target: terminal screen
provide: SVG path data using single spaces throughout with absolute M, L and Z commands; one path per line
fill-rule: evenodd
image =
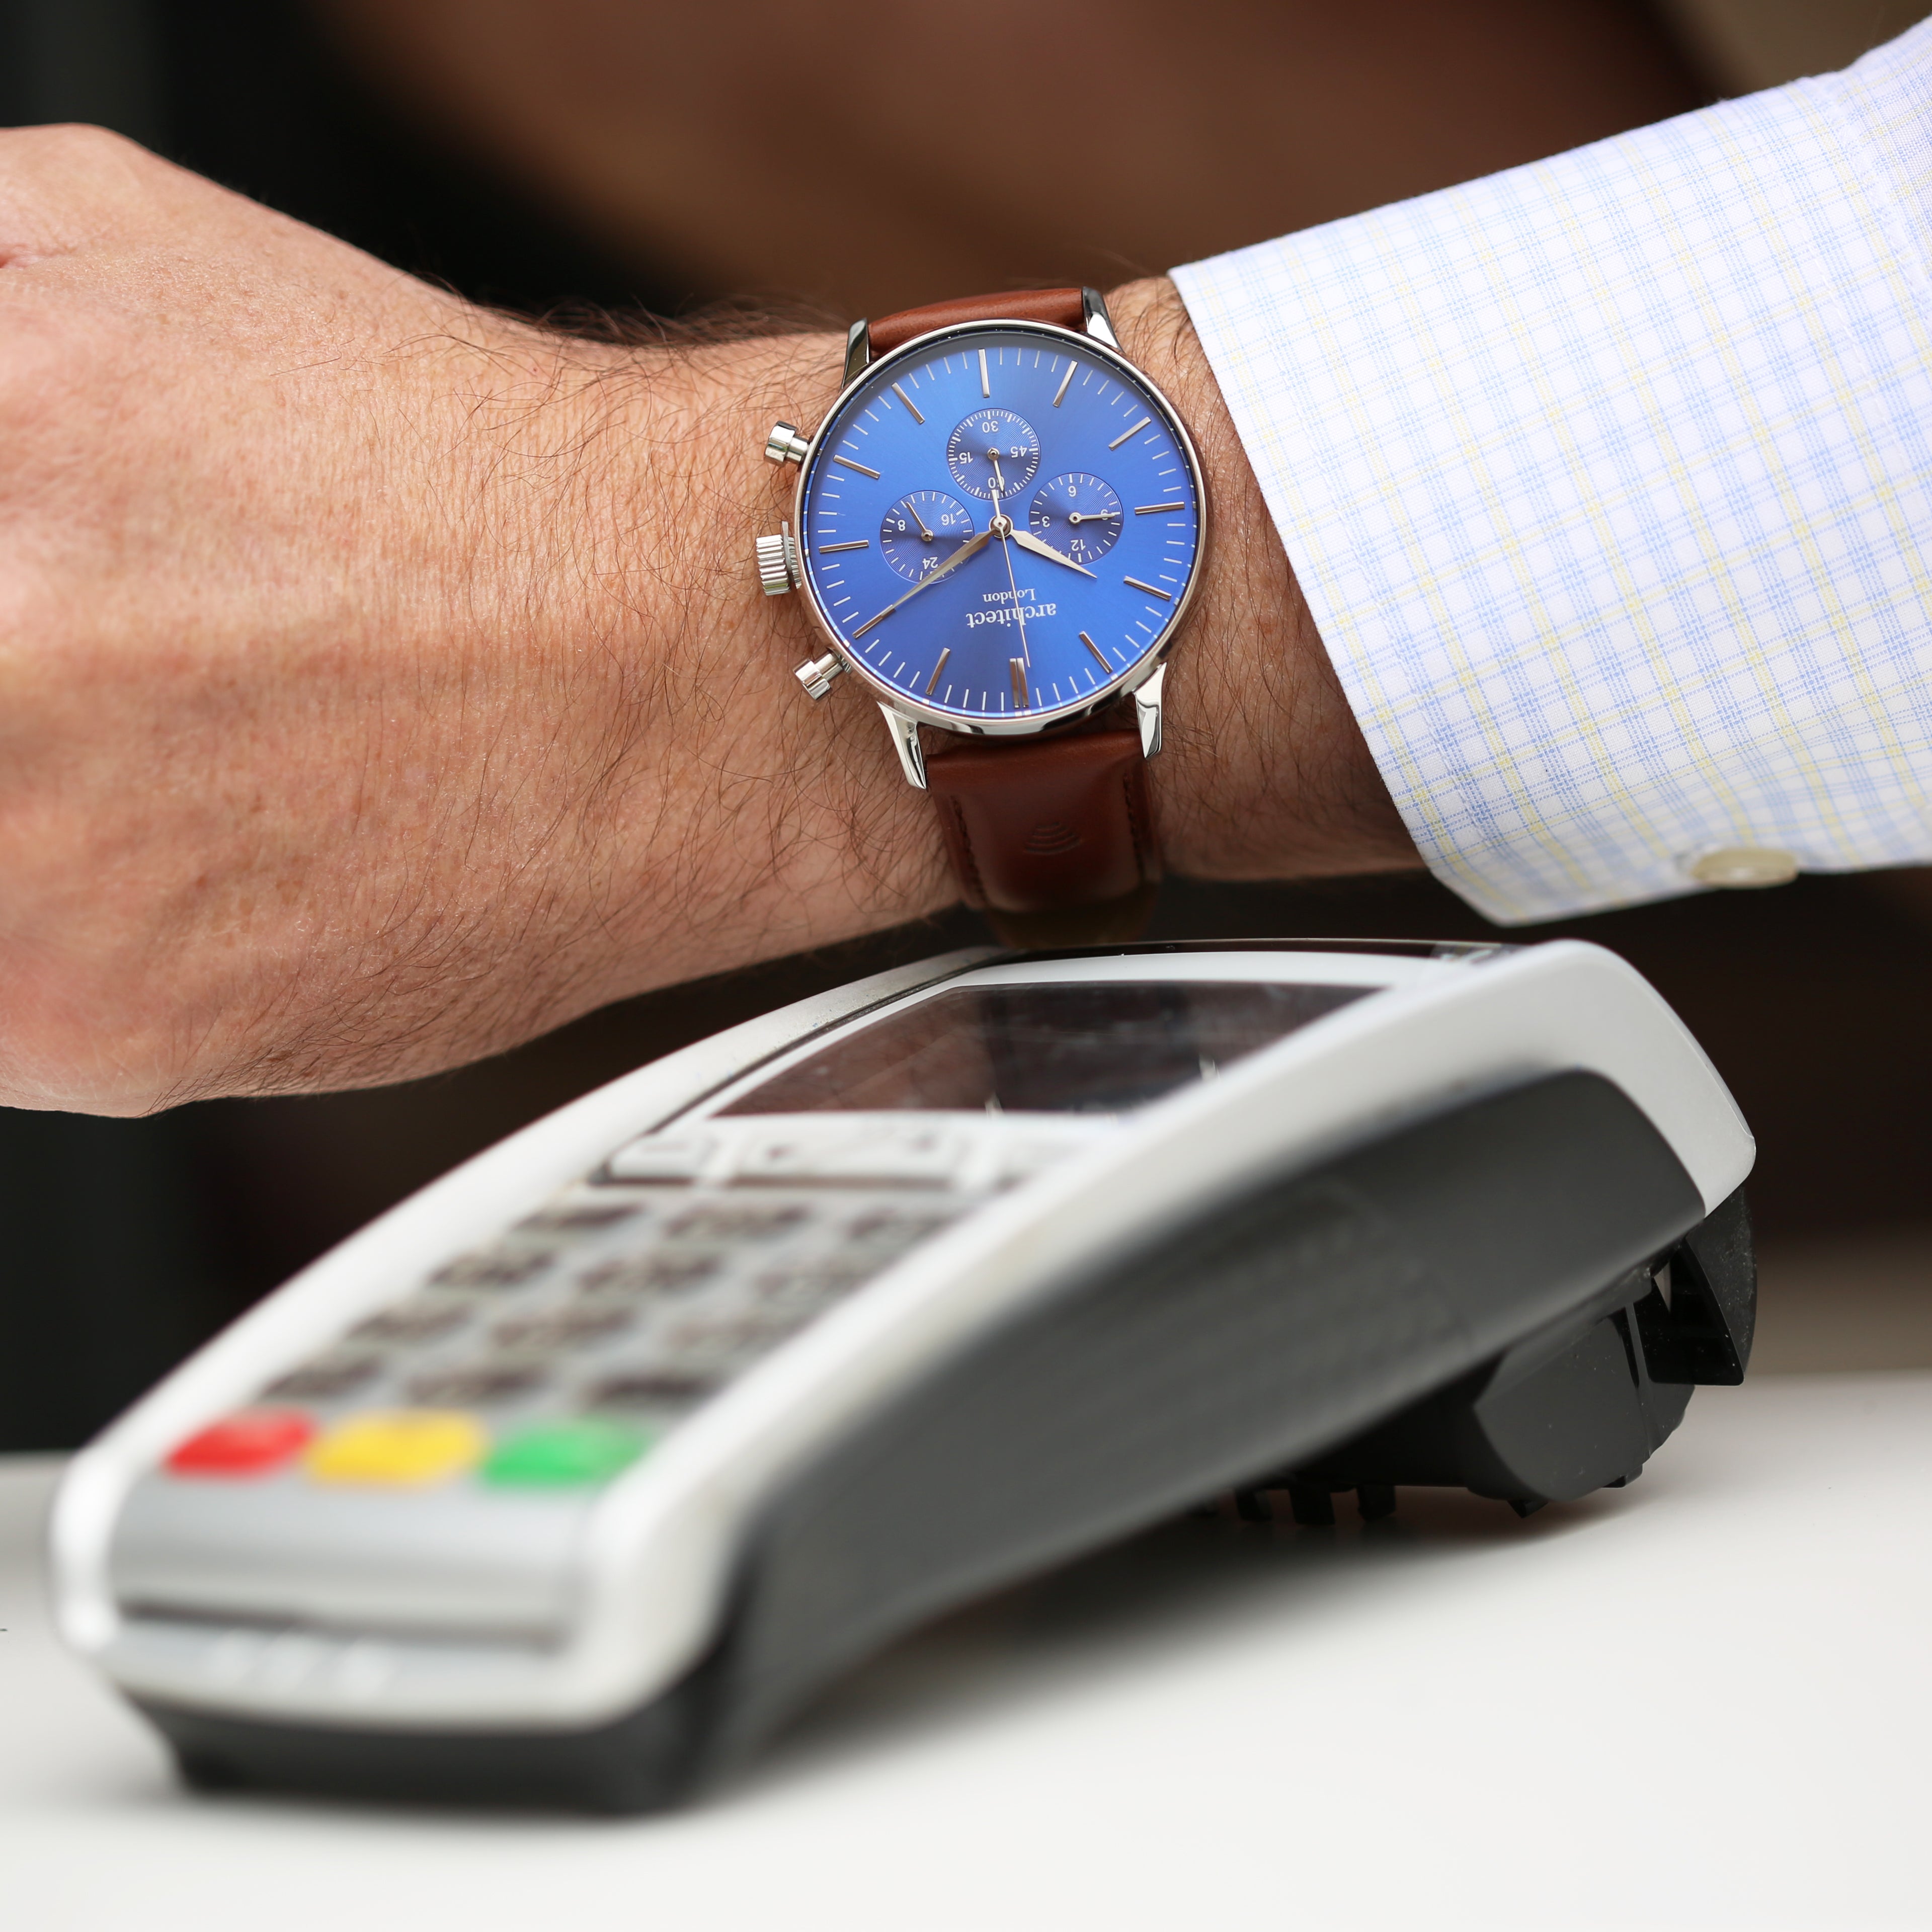
M 1148 1103 L 1222 1068 L 1378 988 L 1357 986 L 1216 982 L 1140 982 L 977 986 L 948 990 L 860 1029 L 778 1072 L 722 1111 L 734 1114 L 906 1109 L 1118 1113 Z

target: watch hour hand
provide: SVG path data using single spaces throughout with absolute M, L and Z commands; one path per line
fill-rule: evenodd
M 925 576 L 914 588 L 856 628 L 850 635 L 855 640 L 902 607 L 904 604 L 985 548 L 992 539 L 990 529 L 962 545 L 947 561 Z
M 1091 578 L 1095 574 L 1030 532 L 1015 526 L 1010 540 L 1023 549 L 1064 566 Z

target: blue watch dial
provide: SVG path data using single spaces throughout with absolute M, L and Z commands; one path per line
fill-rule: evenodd
M 1192 463 L 1167 404 L 1130 367 L 1074 338 L 1020 326 L 990 325 L 963 329 L 878 363 L 821 431 L 800 484 L 801 549 L 807 589 L 821 617 L 859 669 L 917 710 L 983 729 L 1024 728 L 1090 707 L 1159 651 L 1184 604 L 1198 560 L 1203 514 Z

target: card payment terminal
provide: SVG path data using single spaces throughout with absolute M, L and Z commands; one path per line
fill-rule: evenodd
M 162 1730 L 194 1781 L 636 1809 L 666 1804 L 746 1752 L 840 1670 L 924 1617 L 1221 1494 L 1284 1493 L 1305 1522 L 1348 1489 L 1374 1514 L 1402 1484 L 1460 1484 L 1524 1510 L 1630 1478 L 1680 1419 L 1694 1383 L 1739 1380 L 1750 1352 L 1756 1287 L 1742 1194 L 1754 1143 L 1720 1080 L 1686 1030 L 1634 970 L 1599 948 L 1288 942 L 1118 948 L 1083 955 L 956 954 L 880 976 L 734 1028 L 598 1090 L 458 1168 L 322 1258 L 192 1359 L 76 1459 L 59 1496 L 52 1534 L 63 1630 Z

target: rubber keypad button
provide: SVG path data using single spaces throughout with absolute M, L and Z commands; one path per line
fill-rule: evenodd
M 265 1393 L 272 1398 L 307 1400 L 327 1400 L 346 1395 L 375 1378 L 381 1366 L 380 1359 L 372 1355 L 346 1358 L 329 1357 L 303 1365 L 272 1384 Z
M 498 1288 L 517 1287 L 536 1279 L 554 1265 L 557 1257 L 554 1251 L 499 1247 L 458 1256 L 430 1276 L 430 1284 L 446 1287 Z
M 493 1365 L 487 1364 L 430 1372 L 415 1378 L 407 1385 L 407 1394 L 415 1400 L 439 1408 L 469 1407 L 514 1401 L 541 1388 L 548 1378 L 542 1368 L 535 1365 Z
M 321 1483 L 388 1486 L 428 1485 L 460 1474 L 481 1460 L 490 1448 L 488 1432 L 476 1419 L 459 1411 L 427 1409 L 364 1412 L 340 1422 L 310 1448 L 304 1465 L 309 1476 Z
M 309 1416 L 297 1411 L 266 1409 L 241 1412 L 209 1425 L 178 1445 L 166 1460 L 166 1466 L 174 1474 L 191 1477 L 245 1478 L 265 1474 L 286 1464 L 314 1438 L 316 1425 Z
M 609 1479 L 638 1459 L 650 1445 L 650 1438 L 640 1431 L 592 1418 L 531 1426 L 510 1437 L 494 1450 L 482 1471 L 482 1480 L 494 1486 L 556 1487 L 584 1486 Z

